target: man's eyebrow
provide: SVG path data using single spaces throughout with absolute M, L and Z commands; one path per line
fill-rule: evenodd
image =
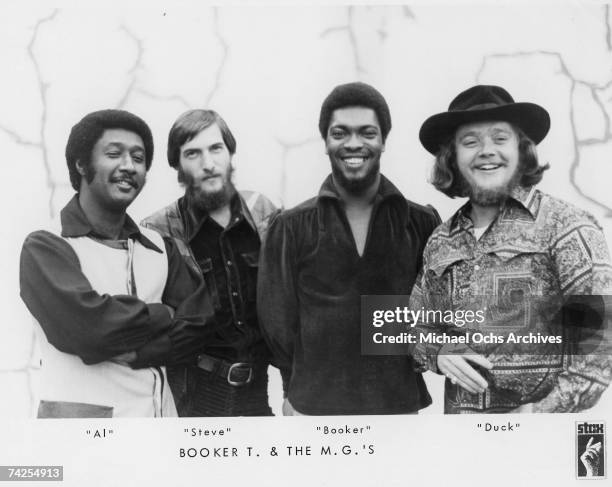
M 463 138 L 467 136 L 477 136 L 479 135 L 478 131 L 474 130 L 470 130 L 463 133 L 459 132 L 457 135 L 457 138 Z
M 375 125 L 371 124 L 357 125 L 351 125 L 343 123 L 336 123 L 330 125 L 330 128 L 357 128 L 360 130 L 371 129 L 380 130 L 378 129 L 380 128 Z
M 109 141 L 105 146 L 105 148 L 119 148 L 124 149 L 122 148 L 127 148 L 130 150 L 139 150 L 144 151 L 145 149 L 144 147 L 138 144 L 131 146 L 119 141 Z

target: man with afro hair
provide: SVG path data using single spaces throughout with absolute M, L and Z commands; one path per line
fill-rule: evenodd
M 286 415 L 387 414 L 414 413 L 432 402 L 420 373 L 414 373 L 411 356 L 371 356 L 361 354 L 360 297 L 364 295 L 402 295 L 410 293 L 421 263 L 421 255 L 428 237 L 440 221 L 435 209 L 409 202 L 390 181 L 380 173 L 380 161 L 391 126 L 390 112 L 384 97 L 373 87 L 363 83 L 348 83 L 335 88 L 324 101 L 320 113 L 319 129 L 331 163 L 331 173 L 324 182 L 317 196 L 279 215 L 272 224 L 262 251 L 258 292 L 258 307 L 264 331 L 282 375 L 286 399 L 283 408 Z
M 123 110 L 101 110 L 87 115 L 73 127 L 67 142 L 66 157 L 71 183 L 77 193 L 62 210 L 58 229 L 36 231 L 28 236 L 23 245 L 20 264 L 20 294 L 38 325 L 41 350 L 41 369 L 38 417 L 145 417 L 176 416 L 176 410 L 166 377 L 165 365 L 171 363 L 189 363 L 194 361 L 207 331 L 205 324 L 214 313 L 206 288 L 187 268 L 173 242 L 137 225 L 125 211 L 142 190 L 153 156 L 153 141 L 150 129 L 142 119 Z

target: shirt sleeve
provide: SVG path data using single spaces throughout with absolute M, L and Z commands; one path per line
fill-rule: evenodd
M 172 320 L 166 307 L 162 303 L 147 304 L 133 296 L 100 294 L 95 291 L 81 269 L 77 254 L 63 239 L 45 230 L 29 234 L 23 245 L 20 260 L 20 294 L 27 307 L 44 331 L 50 343 L 63 352 L 79 356 L 87 364 L 99 363 L 118 355 L 138 349 L 161 333 L 170 329 Z
M 168 261 L 168 278 L 162 299 L 163 303 L 173 308 L 175 312 L 169 327 L 145 345 L 137 350 L 137 359 L 130 364 L 134 368 L 138 368 L 162 365 L 195 364 L 197 357 L 203 350 L 206 343 L 213 334 L 214 309 L 210 294 L 204 280 L 200 275 L 193 272 L 182 257 L 173 239 L 164 237 Z
M 257 309 L 263 334 L 273 354 L 273 364 L 280 369 L 283 380 L 283 386 L 285 394 L 291 373 L 293 361 L 294 347 L 299 328 L 299 318 L 296 282 L 296 256 L 295 241 L 290 227 L 281 214 L 274 220 L 269 229 L 260 254 L 260 264 L 258 278 Z
M 440 373 L 437 367 L 437 357 L 442 345 L 433 342 L 429 343 L 419 339 L 421 335 L 435 335 L 441 332 L 439 323 L 429 323 L 419 318 L 414 324 L 410 333 L 414 336 L 414 344 L 411 348 L 411 353 L 414 359 L 417 372 L 424 372 L 428 370 L 436 373 Z M 426 244 L 420 259 L 422 265 L 410 295 L 409 308 L 416 311 L 422 309 L 443 309 L 438 308 L 439 304 L 430 302 L 436 299 L 432 294 L 429 281 L 432 277 L 427 271 L 429 268 L 427 256 L 428 254 L 428 248 Z M 428 225 L 425 229 L 427 240 L 433 232 L 441 223 L 441 219 L 436 209 L 432 205 L 427 205 L 431 212 L 428 216 Z
M 578 319 L 564 324 L 564 334 L 569 340 L 563 344 L 568 352 L 564 358 L 564 370 L 558 377 L 553 390 L 543 399 L 533 405 L 534 412 L 577 412 L 593 407 L 612 380 L 612 355 L 610 331 L 612 320 L 610 301 L 612 290 L 612 268 L 605 238 L 599 226 L 595 223 L 586 223 L 569 231 L 556 242 L 552 250 L 552 256 L 556 266 L 566 305 L 582 310 Z
M 432 212 L 431 217 L 431 227 L 429 231 L 429 236 L 442 222 L 441 218 L 437 210 L 431 205 L 427 205 L 428 207 L 431 211 Z
M 414 337 L 414 345 L 410 348 L 414 359 L 417 372 L 423 372 L 427 370 L 440 374 L 437 364 L 438 356 L 443 346 L 435 340 L 424 340 L 426 336 L 433 337 L 444 334 L 449 335 L 456 335 L 460 334 L 456 327 L 447 325 L 433 320 L 431 321 L 418 317 L 410 332 Z M 410 296 L 409 308 L 418 313 L 419 310 L 435 310 L 450 309 L 450 303 L 445 302 L 445 297 L 439 290 L 435 291 L 431 281 L 437 279 L 432 273 L 426 271 L 429 269 L 426 254 L 423 267 L 418 276 Z

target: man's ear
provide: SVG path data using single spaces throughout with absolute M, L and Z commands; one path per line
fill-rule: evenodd
M 85 176 L 86 174 L 86 170 L 84 166 L 79 159 L 76 162 L 76 167 L 77 171 L 81 176 Z

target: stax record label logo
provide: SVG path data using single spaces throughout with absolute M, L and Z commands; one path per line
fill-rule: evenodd
M 576 477 L 579 479 L 603 479 L 607 477 L 607 468 L 606 440 L 605 423 L 602 421 L 585 421 L 576 423 L 576 452 L 575 456 L 576 468 Z

